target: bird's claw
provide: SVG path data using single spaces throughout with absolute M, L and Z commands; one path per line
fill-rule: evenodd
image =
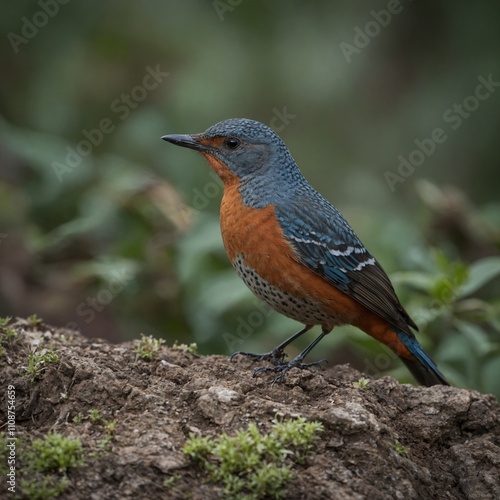
M 293 360 L 288 363 L 282 363 L 277 365 L 273 367 L 261 367 L 255 370 L 252 376 L 256 377 L 263 373 L 271 372 L 274 373 L 280 373 L 272 380 L 271 385 L 278 383 L 284 383 L 286 375 L 291 368 L 305 369 L 310 367 L 317 366 L 321 368 L 321 363 L 325 362 L 327 363 L 329 362 L 325 359 L 322 360 L 308 363 L 303 363 L 299 360 Z

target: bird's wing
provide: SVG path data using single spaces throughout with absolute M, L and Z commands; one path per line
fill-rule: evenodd
M 298 260 L 327 281 L 391 324 L 408 331 L 408 325 L 419 330 L 401 304 L 386 273 L 377 261 L 366 249 L 337 209 L 323 198 L 319 206 L 315 200 L 311 203 L 295 205 L 287 208 L 285 212 L 277 212 L 277 217 L 285 237 L 295 250 Z

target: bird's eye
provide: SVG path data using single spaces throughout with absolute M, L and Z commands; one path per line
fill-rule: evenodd
M 240 143 L 240 140 L 234 137 L 229 137 L 231 138 L 226 139 L 225 143 L 224 143 L 227 148 L 233 150 L 239 147 Z

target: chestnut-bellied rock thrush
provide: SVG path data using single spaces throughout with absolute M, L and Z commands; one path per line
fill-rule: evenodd
M 400 357 L 418 382 L 427 386 L 448 383 L 435 364 L 422 348 L 412 331 L 417 327 L 399 301 L 388 277 L 378 262 L 367 250 L 338 210 L 306 181 L 284 143 L 274 131 L 264 124 L 248 119 L 229 119 L 213 125 L 203 133 L 188 135 L 166 135 L 161 138 L 176 145 L 200 151 L 223 182 L 224 190 L 220 213 L 221 231 L 226 252 L 237 273 L 254 294 L 277 311 L 304 324 L 304 328 L 266 354 L 240 353 L 258 360 L 268 360 L 274 366 L 259 368 L 253 374 L 269 371 L 278 374 L 274 381 L 283 381 L 286 374 L 293 367 L 303 368 L 319 363 L 302 363 L 305 357 L 337 325 L 349 324 L 357 327 L 386 345 Z M 315 325 L 321 325 L 322 332 L 303 352 L 287 363 L 284 348 Z

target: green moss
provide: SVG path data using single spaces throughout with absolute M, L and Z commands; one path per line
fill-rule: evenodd
M 396 452 L 397 453 L 401 456 L 404 456 L 408 454 L 408 452 L 401 442 L 399 440 L 395 440 L 394 444 L 393 442 L 393 447 Z
M 233 437 L 225 433 L 217 438 L 190 436 L 183 448 L 183 452 L 202 467 L 208 474 L 210 481 L 223 485 L 224 495 L 231 498 L 242 498 L 244 494 L 248 498 L 284 498 L 284 484 L 292 478 L 292 466 L 296 463 L 303 463 L 305 456 L 313 451 L 313 442 L 318 439 L 323 428 L 320 422 L 309 422 L 303 418 L 275 421 L 270 433 L 262 434 L 254 423 L 250 424 L 247 430 L 239 430 Z
M 193 343 L 187 344 L 181 343 L 179 344 L 176 340 L 172 346 L 172 349 L 180 350 L 186 352 L 187 352 L 193 355 L 197 355 L 198 353 L 198 348 L 197 343 Z
M 0 320 L 0 359 L 5 355 L 7 351 L 5 346 L 14 344 L 20 337 L 18 332 L 14 329 L 7 326 L 13 318 L 10 317 L 2 317 Z
M 112 436 L 114 435 L 115 429 L 117 422 L 117 420 L 116 419 L 111 421 L 103 420 L 105 431 L 107 435 Z
M 26 320 L 29 325 L 33 326 L 37 326 L 41 324 L 43 320 L 36 315 L 37 314 L 31 314 Z
M 99 410 L 95 409 L 90 409 L 88 412 L 89 418 L 91 422 L 91 423 L 96 424 L 101 418 L 101 416 Z
M 66 474 L 69 469 L 84 466 L 83 448 L 80 439 L 67 437 L 57 433 L 47 435 L 43 438 L 33 440 L 29 445 L 25 444 L 18 448 L 20 462 L 23 473 L 20 482 L 20 488 L 23 497 L 38 500 L 46 500 L 58 497 L 65 491 L 69 483 Z
M 12 317 L 8 316 L 6 317 L 0 317 L 0 329 L 2 329 L 7 325 L 9 324 L 12 319 Z
M 80 412 L 78 414 L 73 417 L 73 419 L 72 419 L 75 424 L 80 424 L 82 423 L 84 419 L 84 415 Z
M 370 382 L 370 379 L 363 377 L 362 376 L 359 380 L 353 383 L 353 386 L 362 390 L 365 390 Z
M 59 472 L 64 472 L 73 467 L 78 467 L 84 465 L 83 452 L 82 444 L 80 439 L 66 437 L 57 433 L 47 435 L 42 439 L 38 439 L 34 440 L 29 449 L 27 454 L 28 462 L 28 468 L 36 472 L 48 472 L 52 471 Z
M 157 358 L 162 345 L 162 344 L 166 343 L 164 339 L 157 339 L 152 336 L 146 336 L 143 334 L 141 334 L 141 340 L 137 342 L 134 351 L 136 355 L 136 359 L 140 358 L 144 360 L 153 360 Z
M 50 349 L 42 349 L 39 353 L 35 352 L 28 355 L 28 364 L 25 368 L 25 370 L 30 376 L 30 380 L 33 381 L 35 380 L 47 365 L 56 363 L 60 362 L 57 354 L 54 350 Z

